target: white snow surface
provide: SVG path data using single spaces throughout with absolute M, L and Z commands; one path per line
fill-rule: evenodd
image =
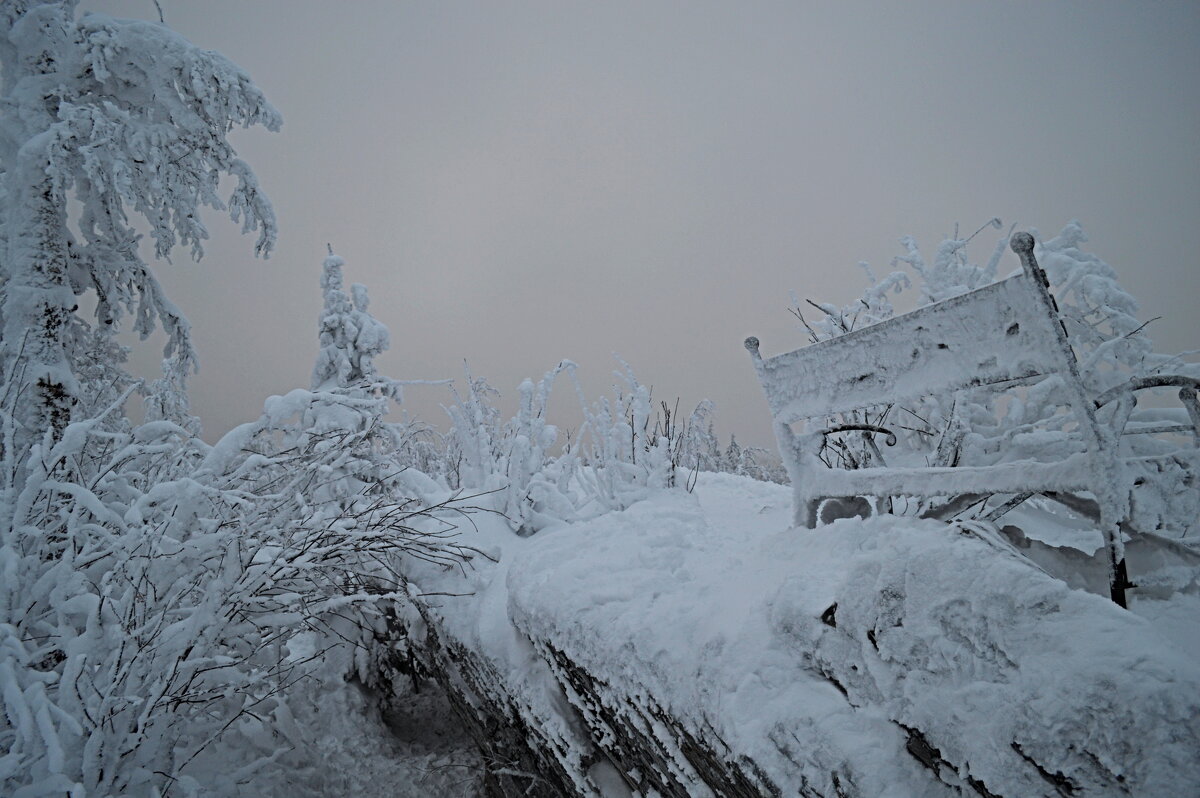
M 506 681 L 567 739 L 582 733 L 558 686 L 527 638 L 549 642 L 620 695 L 642 702 L 649 696 L 692 730 L 710 729 L 736 754 L 749 756 L 787 795 L 807 785 L 829 792 L 831 777 L 867 796 L 951 795 L 975 778 L 1002 796 L 1057 795 L 1051 778 L 1063 776 L 1086 794 L 1189 795 L 1200 789 L 1200 671 L 1195 655 L 1200 628 L 1195 595 L 1177 595 L 1169 601 L 1132 598 L 1131 612 L 1051 577 L 989 531 L 895 517 L 843 520 L 816 530 L 790 528 L 790 488 L 729 475 L 703 473 L 694 492 L 660 491 L 620 512 L 518 538 L 485 518 L 469 536 L 500 559 L 462 575 L 426 573 L 422 589 L 473 591 L 473 596 L 442 599 L 448 630 L 491 658 Z M 919 729 L 944 761 L 939 778 L 907 751 L 904 727 Z M 620 794 L 592 784 L 595 794 Z
M 314 795 L 332 798 L 462 798 L 477 794 L 482 766 L 476 748 L 460 727 L 436 686 L 428 683 L 417 693 L 405 678 L 393 685 L 398 695 L 381 705 L 381 696 L 344 677 L 354 667 L 343 657 L 334 658 L 299 690 L 295 690 L 289 704 L 294 722 L 306 731 L 297 735 L 310 741 L 314 755 L 306 771 L 259 778 L 244 795 L 286 798 Z M 294 653 L 308 654 L 301 640 L 293 641 Z

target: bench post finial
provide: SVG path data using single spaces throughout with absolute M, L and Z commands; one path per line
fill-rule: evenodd
M 760 343 L 758 338 L 754 336 L 750 336 L 745 339 L 744 344 L 745 348 L 749 351 L 752 357 L 757 361 L 761 361 L 761 356 L 759 350 Z
M 1014 234 L 1010 241 L 1010 247 L 1019 257 L 1024 273 L 1034 279 L 1044 287 L 1048 287 L 1048 281 L 1043 271 L 1040 267 L 1033 253 L 1035 242 L 1034 237 L 1028 232 L 1022 231 Z

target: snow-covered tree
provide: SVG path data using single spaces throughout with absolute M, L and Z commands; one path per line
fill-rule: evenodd
M 182 243 L 198 258 L 206 231 L 198 216 L 203 206 L 226 207 L 248 230 L 259 229 L 258 249 L 265 256 L 274 241 L 274 217 L 249 168 L 236 158 L 225 137 L 234 124 L 278 127 L 278 116 L 244 74 L 220 55 L 196 48 L 163 26 L 90 15 L 75 19 L 75 3 L 16 0 L 0 5 L 0 286 L 0 448 L 0 684 L 5 710 L 0 716 L 0 792 L 7 794 L 161 794 L 175 788 L 193 792 L 205 758 L 240 734 L 221 778 L 235 790 L 240 767 L 282 755 L 267 726 L 264 740 L 243 723 L 267 718 L 287 667 L 284 627 L 264 615 L 275 588 L 254 560 L 265 519 L 247 524 L 246 508 L 266 509 L 223 481 L 199 478 L 195 470 L 207 456 L 188 411 L 183 381 L 195 363 L 188 327 L 138 252 L 139 229 L 149 229 L 158 258 Z M 139 386 L 124 370 L 125 351 L 113 336 L 126 317 L 143 338 L 161 324 L 167 335 L 165 373 L 148 391 L 147 422 L 135 427 L 124 416 L 124 404 Z M 222 174 L 237 181 L 227 206 L 215 194 Z M 96 312 L 90 320 L 78 311 L 90 301 Z
M 3 71 L 0 126 L 0 280 L 5 288 L 0 310 L 0 368 L 7 382 L 6 402 L 16 424 L 13 445 L 23 449 L 48 430 L 54 438 L 93 405 L 85 372 L 95 367 L 96 334 L 102 338 L 132 315 L 132 329 L 145 338 L 160 324 L 168 336 L 164 355 L 180 363 L 179 375 L 192 368 L 195 357 L 186 320 L 168 299 L 139 252 L 139 224 L 149 230 L 155 257 L 165 258 L 177 244 L 199 259 L 207 231 L 200 217 L 204 206 L 225 210 L 248 231 L 258 230 L 257 251 L 266 257 L 275 242 L 274 216 L 250 168 L 237 157 L 226 136 L 233 127 L 260 124 L 276 130 L 281 119 L 242 70 L 217 53 L 197 48 L 162 25 L 89 14 L 76 18 L 74 0 L 13 0 L 0 7 L 0 67 Z M 80 316 L 78 295 L 94 291 L 94 320 Z M 216 193 L 222 175 L 235 180 L 231 197 L 223 202 Z M 91 385 L 114 381 L 92 378 Z
M 234 461 L 249 452 L 263 456 L 292 472 L 277 478 L 291 480 L 300 472 L 310 472 L 311 481 L 297 492 L 310 516 L 304 523 L 321 526 L 326 518 L 361 518 L 365 528 L 371 526 L 374 511 L 402 504 L 410 508 L 425 507 L 439 489 L 428 477 L 408 467 L 404 451 L 410 438 L 408 425 L 387 422 L 386 416 L 401 396 L 402 383 L 379 374 L 373 359 L 389 347 L 389 330 L 370 313 L 367 287 L 355 283 L 349 296 L 343 290 L 343 260 L 331 252 L 324 260 L 320 284 L 324 302 L 318 321 L 318 349 L 310 390 L 299 389 L 267 401 L 262 417 L 230 433 Z M 232 466 L 211 466 L 215 472 L 228 471 Z
M 549 402 L 556 378 L 564 372 L 574 375 L 576 365 L 565 359 L 536 382 L 526 378 L 518 387 L 518 406 L 516 415 L 504 422 L 498 409 L 491 402 L 500 394 L 482 378 L 473 377 L 467 368 L 465 394 L 451 388 L 456 402 L 444 408 L 451 421 L 451 428 L 446 437 L 447 474 L 453 487 L 491 495 L 490 505 L 506 517 L 513 530 L 522 535 L 529 535 L 553 522 L 574 520 L 577 515 L 576 503 L 570 489 L 577 462 L 574 454 L 568 447 L 558 451 L 558 429 L 547 421 Z
M 390 347 L 390 336 L 386 327 L 368 312 L 369 300 L 366 286 L 353 284 L 349 295 L 344 291 L 342 269 L 344 261 L 331 252 L 324 262 L 321 281 L 324 303 L 319 325 L 319 351 L 312 379 L 312 390 L 358 388 L 370 391 L 379 390 L 390 395 L 395 395 L 397 383 L 389 380 L 381 381 L 374 364 L 374 358 Z

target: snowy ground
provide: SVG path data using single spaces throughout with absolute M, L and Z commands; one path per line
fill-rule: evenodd
M 729 475 L 702 474 L 694 493 L 665 491 L 622 511 L 521 539 L 487 516 L 465 538 L 498 558 L 464 574 L 428 572 L 419 578 L 425 591 L 471 592 L 471 596 L 439 599 L 450 631 L 492 658 L 511 689 L 523 694 L 546 724 L 569 713 L 560 689 L 524 635 L 551 641 L 579 663 L 629 695 L 651 695 L 677 717 L 711 728 L 735 750 L 751 756 L 786 793 L 834 776 L 869 796 L 954 794 L 945 784 L 976 777 L 1007 795 L 1053 794 L 1052 785 L 1021 757 L 1035 757 L 1082 787 L 1121 780 L 1143 795 L 1185 795 L 1200 785 L 1200 601 L 1193 588 L 1164 600 L 1132 595 L 1132 614 L 1049 576 L 993 532 L 892 518 L 841 521 L 816 531 L 791 529 L 790 489 Z M 330 764 L 330 795 L 472 796 L 479 764 L 449 724 L 434 722 L 437 706 L 386 718 L 350 689 L 328 700 L 330 726 L 322 739 Z M 944 771 L 940 781 L 907 752 L 902 725 L 920 728 L 958 773 Z M 1015 518 L 1030 536 L 1087 543 L 1080 530 L 1031 528 L 1046 521 L 1035 509 Z M 579 733 L 564 717 L 563 736 Z
M 331 693 L 320 716 L 319 748 L 323 761 L 325 784 L 323 794 L 332 798 L 354 798 L 372 796 L 395 798 L 430 798 L 434 796 L 470 796 L 476 794 L 481 764 L 469 739 L 456 727 L 448 706 L 432 684 L 423 695 L 403 697 L 406 707 L 381 710 L 372 704 L 376 697 L 350 684 Z

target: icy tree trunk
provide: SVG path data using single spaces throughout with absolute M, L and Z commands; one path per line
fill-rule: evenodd
M 68 282 L 69 253 L 65 244 L 65 203 L 52 184 L 43 159 L 38 158 L 36 140 L 21 149 L 16 170 L 8 177 L 7 196 L 23 198 L 11 204 L 13 211 L 8 221 L 6 260 L 9 266 L 2 312 L 4 323 L 2 335 L 3 366 L 11 377 L 9 401 L 15 412 L 20 430 L 15 446 L 20 452 L 35 434 L 48 428 L 56 440 L 69 422 L 77 391 L 63 343 L 74 308 L 74 294 Z
M 688 798 L 708 794 L 733 798 L 773 797 L 782 794 L 751 758 L 734 753 L 713 728 L 700 728 L 672 716 L 654 696 L 612 685 L 574 660 L 551 641 L 529 639 L 543 672 L 542 679 L 560 689 L 555 712 L 549 715 L 530 694 L 529 686 L 508 679 L 484 651 L 476 650 L 450 633 L 434 609 L 418 606 L 425 625 L 424 638 L 415 642 L 415 676 L 437 683 L 485 761 L 484 787 L 488 798 L 596 798 L 610 794 L 613 783 L 621 783 L 635 795 L 659 795 L 665 798 Z M 811 798 L 835 798 L 854 793 L 824 792 L 815 787 L 805 794 Z M 410 639 L 410 629 L 393 628 L 393 637 Z
M 17 84 L 34 84 L 24 92 L 38 97 L 40 107 L 7 109 L 0 136 L 0 162 L 4 163 L 3 194 L 0 198 L 0 223 L 3 227 L 3 260 L 0 271 L 4 291 L 0 306 L 0 367 L 6 390 L 3 402 L 16 425 L 12 447 L 20 454 L 47 429 L 56 440 L 70 421 L 72 406 L 76 403 L 78 386 L 72 375 L 64 342 L 76 301 L 69 283 L 70 256 L 66 223 L 66 204 L 61 186 L 54 182 L 47 154 L 51 136 L 38 130 L 51 124 L 48 109 L 55 107 L 54 85 L 48 80 L 55 68 L 53 41 L 60 34 L 70 9 L 64 7 L 61 20 L 47 14 L 42 21 L 44 51 L 38 56 L 16 44 L 17 27 L 35 3 L 21 1 L 8 3 L 0 17 L 0 59 L 3 65 L 5 99 L 10 98 Z

